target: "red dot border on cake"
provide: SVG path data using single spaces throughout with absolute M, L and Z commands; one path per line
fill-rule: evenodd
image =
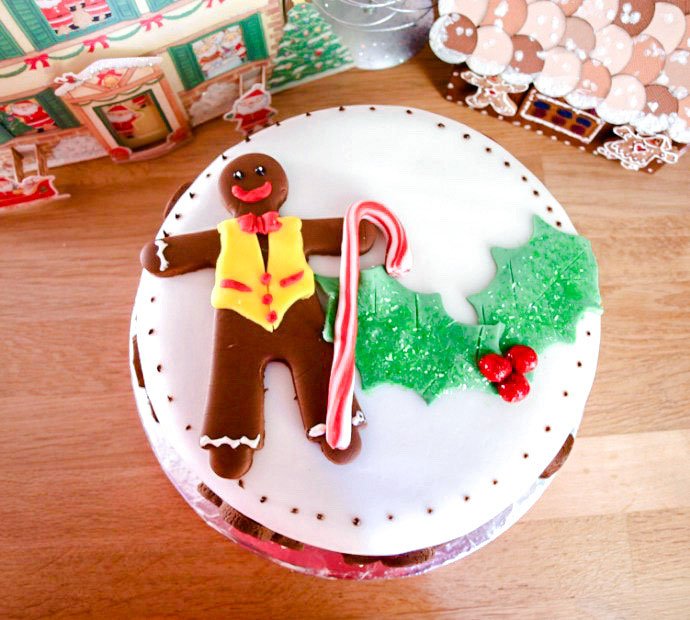
M 462 132 L 462 143 L 468 143 L 476 137 L 490 142 L 479 145 L 485 154 L 490 155 L 495 154 L 494 146 L 498 146 L 509 157 L 519 162 L 520 166 L 513 166 L 507 158 L 501 159 L 503 168 L 521 168 L 520 180 L 527 185 L 533 197 L 539 199 L 541 194 L 532 183 L 528 175 L 533 175 L 523 164 L 497 143 L 478 131 L 468 128 Z M 181 219 L 182 215 L 177 209 L 179 203 L 188 196 L 190 200 L 196 199 L 201 193 L 197 188 L 196 192 L 190 191 L 196 185 L 196 179 L 188 189 L 173 206 L 163 223 L 163 226 L 171 216 L 176 220 Z M 214 166 L 220 161 L 225 163 L 229 158 L 226 150 L 212 162 L 209 167 Z M 350 516 L 352 526 L 359 527 L 363 521 L 357 516 Z M 302 514 L 302 510 L 298 506 L 290 505 L 290 514 Z M 323 522 L 326 518 L 326 514 L 322 512 L 316 512 L 313 516 L 318 520 Z M 319 112 L 327 112 L 335 108 L 330 108 L 313 112 L 306 112 L 304 116 L 310 117 Z M 386 512 L 385 519 L 389 522 L 395 521 L 394 512 Z M 268 496 L 261 494 L 257 495 L 259 503 L 265 503 L 269 501 Z M 465 503 L 471 501 L 471 495 L 466 494 L 457 496 Z M 549 204 L 545 204 L 545 211 L 550 215 L 554 215 L 554 208 Z M 272 128 L 280 127 L 280 123 L 275 123 L 255 134 L 263 133 Z M 426 514 L 431 515 L 435 513 L 435 509 L 431 505 L 426 505 Z M 160 360 L 155 369 L 159 375 L 163 372 L 163 364 Z M 237 481 L 240 488 L 246 491 L 246 482 L 242 478 Z M 436 122 L 434 126 L 438 129 L 447 129 L 446 123 Z M 414 115 L 414 110 L 406 107 L 404 111 L 406 117 Z M 520 461 L 529 460 L 529 453 L 522 451 Z M 213 178 L 214 173 L 208 171 L 203 175 L 206 180 Z M 490 486 L 498 486 L 500 480 L 493 478 L 490 482 Z M 570 390 L 562 389 L 562 397 L 567 398 L 570 394 Z M 563 223 L 559 220 L 554 220 L 554 226 L 561 228 Z M 546 425 L 543 432 L 550 433 L 552 429 L 550 425 Z M 349 108 L 341 106 L 335 109 L 340 112 L 344 112 Z M 167 398 L 169 404 L 173 402 L 173 396 L 168 393 Z M 193 429 L 192 425 L 188 423 L 185 427 L 185 432 Z M 171 233 L 160 227 L 165 238 Z M 582 362 L 578 359 L 576 368 L 583 368 Z M 369 111 L 375 112 L 378 108 L 369 105 Z M 587 337 L 592 335 L 591 328 L 585 331 Z M 150 302 L 154 303 L 156 299 L 155 295 L 150 298 Z M 239 142 L 228 150 L 231 150 L 243 142 Z M 558 446 L 555 455 L 562 446 Z M 183 203 L 182 207 L 188 206 Z

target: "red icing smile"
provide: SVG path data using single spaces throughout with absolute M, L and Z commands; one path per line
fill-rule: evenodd
M 245 203 L 256 203 L 268 197 L 272 191 L 272 184 L 267 180 L 263 185 L 251 190 L 244 190 L 238 185 L 233 185 L 231 188 L 231 192 L 234 197 Z

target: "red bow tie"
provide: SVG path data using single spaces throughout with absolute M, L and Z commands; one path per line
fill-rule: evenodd
M 243 232 L 253 234 L 261 234 L 265 235 L 280 229 L 282 225 L 278 220 L 279 215 L 277 211 L 271 211 L 259 216 L 252 213 L 249 213 L 237 218 L 240 228 Z

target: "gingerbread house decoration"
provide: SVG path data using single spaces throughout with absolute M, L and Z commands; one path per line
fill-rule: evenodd
M 652 173 L 665 164 L 677 162 L 690 143 L 690 0 L 439 0 L 439 17 L 430 31 L 431 48 L 440 59 L 454 65 L 446 87 L 446 98 L 593 154 L 617 161 L 626 169 Z
M 165 153 L 161 136 L 169 130 L 164 141 L 169 147 L 186 125 L 194 126 L 227 113 L 247 85 L 264 84 L 283 32 L 284 18 L 282 0 L 0 0 L 0 176 L 13 177 L 13 152 L 22 155 L 26 170 L 37 170 L 34 146 L 38 145 L 50 168 L 109 154 L 117 158 L 131 150 L 129 160 Z M 104 71 L 125 69 L 116 84 L 112 73 L 100 83 L 91 68 L 94 62 L 144 56 L 161 58 L 149 67 L 110 67 Z M 129 137 L 128 122 L 135 127 L 151 122 L 148 137 Z M 72 90 L 54 81 L 66 74 L 85 78 Z M 141 82 L 142 98 L 136 102 L 128 102 L 126 93 Z M 127 109 L 106 110 L 109 100 Z M 159 124 L 154 131 L 154 109 L 160 113 Z M 143 110 L 135 109 L 138 104 L 146 104 Z M 150 101 L 143 99 L 148 89 Z M 146 80 L 153 83 L 144 89 Z
M 159 156 L 189 138 L 191 134 L 186 114 L 178 102 L 160 67 L 161 58 L 156 57 L 126 58 L 96 61 L 77 75 L 67 74 L 57 79 L 60 85 L 55 94 L 65 100 L 76 117 L 98 140 L 114 161 L 132 161 Z

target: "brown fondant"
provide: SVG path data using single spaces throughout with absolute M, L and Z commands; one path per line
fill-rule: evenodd
M 278 533 L 274 533 L 271 537 L 270 541 L 285 547 L 294 550 L 301 550 L 304 548 L 304 544 L 300 542 L 290 538 Z
M 223 501 L 220 497 L 213 492 L 207 485 L 202 482 L 198 484 L 197 489 L 201 496 L 214 504 L 219 507 L 222 505 Z
M 134 368 L 138 387 L 144 388 L 145 386 L 140 356 L 138 345 L 137 337 L 135 334 L 132 338 L 132 363 Z
M 150 400 L 147 395 L 147 400 L 149 407 L 153 420 L 157 423 L 159 423 L 159 420 L 156 414 L 152 404 Z
M 274 361 L 284 362 L 291 370 L 306 436 L 310 429 L 325 422 L 327 400 L 333 347 L 322 338 L 324 315 L 316 294 L 291 306 L 277 330 L 270 332 L 232 310 L 218 309 L 216 315 L 213 359 L 202 434 L 211 438 L 250 439 L 260 436 L 259 449 L 265 441 L 263 410 L 264 397 L 263 376 L 267 363 Z M 266 155 L 254 153 L 238 157 L 227 165 L 220 175 L 220 190 L 229 212 L 236 217 L 250 213 L 257 215 L 279 210 L 287 197 L 288 181 L 282 166 L 274 159 Z M 214 267 L 220 250 L 219 234 L 216 230 L 166 237 L 164 252 L 168 266 L 162 271 L 156 243 L 150 243 L 141 251 L 141 262 L 145 269 L 157 276 L 166 277 Z M 302 229 L 304 252 L 307 257 L 313 254 L 338 255 L 342 244 L 342 219 L 337 219 L 303 220 Z M 238 478 L 250 468 L 255 450 L 249 446 L 242 444 L 237 447 L 208 445 L 211 467 L 221 477 Z M 317 438 L 326 457 L 338 463 L 346 462 L 357 455 L 361 445 L 357 431 L 353 429 L 353 441 L 348 449 L 335 451 L 328 448 L 323 436 Z M 375 240 L 376 232 L 372 224 L 364 223 L 360 230 L 361 252 L 369 251 Z M 244 202 L 239 197 L 265 186 L 270 182 L 270 192 L 258 201 Z M 268 259 L 268 235 L 259 234 L 258 239 L 266 263 Z M 354 402 L 353 413 L 360 407 Z
M 192 183 L 190 182 L 186 182 L 179 186 L 174 193 L 170 198 L 167 203 L 164 210 L 163 215 L 164 218 L 168 216 L 181 196 L 188 190 Z
M 383 556 L 380 561 L 386 566 L 393 567 L 401 567 L 425 563 L 433 558 L 435 551 L 435 547 L 431 547 L 402 554 L 390 556 Z
M 545 479 L 550 477 L 556 473 L 563 465 L 567 459 L 571 451 L 574 444 L 574 437 L 571 433 L 567 438 L 562 447 L 551 462 L 545 469 L 540 476 L 540 478 Z
M 224 521 L 234 528 L 241 532 L 259 540 L 266 541 L 270 540 L 274 533 L 260 524 L 239 512 L 226 503 L 222 503 L 220 507 L 220 514 Z
M 378 562 L 390 567 L 401 567 L 414 565 L 424 563 L 432 559 L 435 553 L 436 547 L 431 547 L 396 555 L 384 556 L 372 556 L 349 554 L 342 554 L 344 562 L 349 565 L 361 566 Z

